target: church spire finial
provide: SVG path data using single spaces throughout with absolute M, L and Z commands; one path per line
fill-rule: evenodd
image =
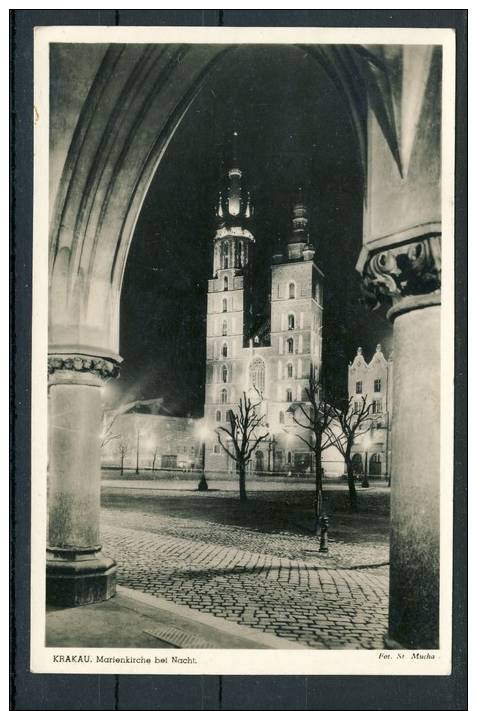
M 232 141 L 232 167 L 237 168 L 238 166 L 238 135 L 239 135 L 237 130 L 233 130 Z
M 218 217 L 223 217 L 223 210 L 222 197 L 222 193 L 220 190 L 219 195 L 217 211 L 216 213 Z

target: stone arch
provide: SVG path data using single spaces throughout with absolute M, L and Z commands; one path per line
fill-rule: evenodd
M 239 47 L 226 47 L 222 45 L 147 45 L 111 44 L 105 51 L 79 115 L 66 157 L 52 212 L 50 231 L 50 346 L 56 349 L 75 344 L 81 349 L 117 355 L 119 347 L 119 300 L 126 259 L 138 216 L 151 181 L 174 133 L 195 97 L 214 68 L 228 53 L 241 51 Z M 364 57 L 357 51 L 323 45 L 296 47 L 317 60 L 339 92 L 351 118 L 364 172 L 366 161 L 366 81 L 361 79 L 362 91 L 358 92 L 346 71 L 346 63 L 357 67 L 370 66 L 372 55 Z
M 217 59 L 226 50 L 219 46 L 203 46 L 125 45 L 115 44 L 109 46 L 102 60 L 80 113 L 66 158 L 52 214 L 50 229 L 50 345 L 56 349 L 74 345 L 82 351 L 94 349 L 101 353 L 117 354 L 119 347 L 119 298 L 127 255 L 138 216 L 150 183 L 162 157 L 181 120 Z
M 440 316 L 440 134 L 441 54 L 439 46 L 372 47 L 357 45 L 296 46 L 316 59 L 338 91 L 351 120 L 361 161 L 365 202 L 365 244 L 357 264 L 369 303 L 375 307 L 380 300 L 392 306 L 388 316 L 397 322 L 395 380 L 406 384 L 394 392 L 394 410 L 398 415 L 392 431 L 393 483 L 399 493 L 392 502 L 398 529 L 391 547 L 391 598 L 390 633 L 406 647 L 431 648 L 438 647 L 439 541 L 439 426 L 435 416 L 439 406 L 440 374 L 438 363 Z M 59 414 L 68 396 L 66 384 L 81 390 L 92 424 L 100 419 L 100 397 L 92 385 L 116 373 L 119 347 L 119 302 L 124 270 L 133 233 L 148 187 L 177 128 L 213 68 L 230 53 L 243 51 L 241 46 L 112 44 L 106 49 L 80 109 L 74 107 L 68 122 L 75 125 L 70 145 L 54 159 L 63 167 L 50 218 L 49 278 L 49 370 L 54 393 L 50 400 L 50 419 Z M 63 461 L 49 460 L 55 495 L 49 502 L 50 529 L 54 524 L 59 502 L 74 480 L 76 494 L 62 513 L 71 523 L 71 540 L 62 542 L 69 556 L 51 561 L 47 595 L 54 600 L 56 572 L 69 570 L 71 599 L 91 602 L 91 593 L 102 599 L 112 594 L 113 562 L 91 557 L 90 587 L 83 585 L 72 572 L 81 526 L 85 536 L 83 550 L 99 551 L 99 446 L 91 436 L 88 465 L 79 470 L 73 455 Z M 404 487 L 396 486 L 407 478 L 408 463 L 399 452 L 412 452 L 414 469 L 419 472 L 410 501 Z M 86 436 L 83 414 L 73 407 L 70 413 L 70 430 Z M 410 512 L 420 502 L 427 515 L 420 520 L 420 535 L 415 537 Z M 426 395 L 416 406 L 414 393 L 420 393 L 423 372 L 427 372 Z M 412 562 L 392 546 L 413 547 Z M 424 582 L 410 591 L 407 581 L 412 577 Z M 75 452 L 79 444 L 71 439 L 63 449 Z M 417 416 L 429 424 L 423 436 Z M 411 359 L 415 365 L 412 374 L 404 367 Z M 84 517 L 84 501 L 90 502 Z

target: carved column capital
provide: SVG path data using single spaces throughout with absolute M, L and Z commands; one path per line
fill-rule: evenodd
M 119 363 L 112 358 L 74 353 L 57 353 L 48 355 L 48 373 L 50 377 L 55 375 L 58 380 L 72 381 L 79 376 L 89 376 L 100 384 L 112 378 L 116 378 L 119 374 Z
M 427 234 L 399 244 L 387 246 L 369 253 L 362 270 L 363 281 L 362 288 L 366 301 L 371 308 L 376 309 L 383 303 L 392 307 L 388 313 L 390 320 L 394 319 L 399 313 L 440 303 L 441 271 L 441 234 Z

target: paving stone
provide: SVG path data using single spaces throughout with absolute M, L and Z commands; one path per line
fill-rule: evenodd
M 270 555 L 268 551 L 276 545 L 276 534 L 259 534 L 253 541 L 250 533 L 236 527 L 216 526 L 207 541 L 196 535 L 194 541 L 183 535 L 182 520 L 175 520 L 175 531 L 170 520 L 161 526 L 153 516 L 135 512 L 108 511 L 102 533 L 105 552 L 115 558 L 119 564 L 118 583 L 166 598 L 176 603 L 317 648 L 382 648 L 387 625 L 388 585 L 387 568 L 355 570 L 338 568 L 337 557 L 327 559 L 326 565 L 335 565 L 333 569 L 323 568 L 323 559 L 306 556 L 306 560 L 299 558 L 296 536 L 287 535 L 286 548 L 291 557 Z M 145 518 L 149 525 L 154 521 L 154 531 L 146 530 Z M 359 550 L 348 554 L 356 561 Z M 301 551 L 306 546 L 300 541 Z

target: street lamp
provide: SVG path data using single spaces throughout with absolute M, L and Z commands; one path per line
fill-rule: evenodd
M 365 458 L 363 479 L 361 484 L 362 488 L 369 488 L 368 469 L 368 448 L 370 447 L 372 440 L 372 424 L 371 427 L 365 434 L 364 437 Z
M 151 434 L 149 434 L 146 444 L 147 451 L 147 455 L 148 459 L 152 452 L 152 472 L 156 471 L 155 470 L 155 466 L 157 455 L 158 448 L 154 436 Z
M 201 457 L 202 471 L 201 478 L 198 484 L 198 491 L 208 491 L 208 486 L 205 475 L 205 453 L 206 441 L 210 432 L 204 419 L 198 423 L 196 430 L 197 436 L 201 444 Z
M 287 453 L 287 460 L 288 476 L 291 476 L 292 470 L 291 468 L 293 463 L 293 457 L 291 448 L 294 441 L 293 434 L 289 431 L 285 429 L 286 437 L 286 444 L 288 452 Z M 288 461 L 288 455 L 290 455 L 290 461 Z
M 268 444 L 268 472 L 274 473 L 275 461 L 275 447 L 276 441 L 274 432 L 270 436 Z
M 140 434 L 138 430 L 137 432 L 137 437 L 136 456 L 136 475 L 139 475 L 139 446 Z
M 268 430 L 268 464 L 267 469 L 269 473 L 275 471 L 275 457 L 276 435 L 276 429 L 272 427 L 268 422 L 266 426 Z
M 155 470 L 155 465 L 157 456 L 158 448 L 159 447 L 155 447 L 154 452 L 152 463 L 152 471 L 154 474 Z

